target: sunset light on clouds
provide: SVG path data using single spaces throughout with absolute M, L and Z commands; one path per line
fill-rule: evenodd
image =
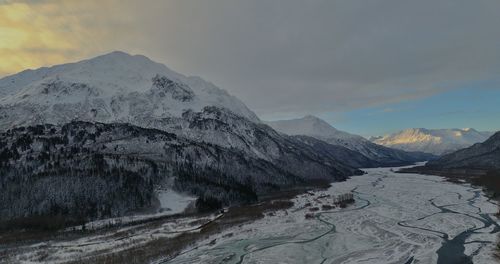
M 109 26 L 113 26 L 118 33 L 121 26 L 126 24 L 126 13 L 114 16 L 108 11 L 119 6 L 116 1 L 66 1 L 0 1 L 0 76 L 14 73 L 25 69 L 64 63 L 82 59 L 91 55 L 111 49 L 112 42 L 119 39 L 118 35 L 109 30 Z M 101 16 L 95 16 L 96 13 L 104 14 Z M 107 11 L 111 14 L 104 16 Z

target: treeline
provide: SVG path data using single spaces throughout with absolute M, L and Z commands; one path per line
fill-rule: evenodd
M 250 178 L 246 178 L 243 183 L 239 182 L 233 177 L 227 175 L 221 170 L 210 168 L 198 168 L 188 162 L 176 167 L 175 174 L 177 176 L 174 187 L 176 189 L 189 192 L 199 197 L 196 202 L 197 208 L 201 211 L 208 211 L 217 209 L 229 205 L 233 201 L 239 201 L 243 203 L 249 203 L 257 200 L 257 193 L 255 189 L 255 185 Z

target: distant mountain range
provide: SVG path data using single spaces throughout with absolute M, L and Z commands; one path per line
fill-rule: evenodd
M 276 130 L 285 134 L 295 136 L 299 135 L 312 137 L 325 142 L 331 145 L 343 147 L 356 152 L 364 156 L 370 162 L 364 163 L 365 167 L 376 166 L 395 166 L 407 164 L 417 161 L 433 159 L 433 155 L 420 152 L 408 152 L 390 148 L 376 144 L 358 135 L 350 134 L 346 132 L 338 130 L 325 121 L 315 116 L 308 115 L 303 118 L 265 122 Z
M 440 155 L 446 154 L 472 145 L 484 141 L 494 133 L 492 132 L 481 132 L 470 128 L 462 129 L 434 129 L 412 128 L 381 137 L 377 137 L 369 139 L 374 143 L 407 151 L 418 151 Z

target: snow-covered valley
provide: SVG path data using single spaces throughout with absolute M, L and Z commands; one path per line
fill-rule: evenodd
M 498 209 L 497 204 L 484 196 L 481 190 L 466 184 L 450 183 L 441 177 L 413 174 L 397 174 L 389 168 L 367 169 L 366 175 L 354 177 L 344 182 L 333 183 L 331 188 L 311 194 L 302 194 L 294 199 L 295 206 L 285 211 L 280 211 L 247 225 L 226 230 L 208 241 L 186 251 L 174 259 L 163 263 L 461 263 L 469 258 L 475 263 L 496 263 L 493 253 L 500 226 L 500 222 L 494 215 Z M 347 192 L 354 192 L 356 203 L 344 209 L 323 210 L 321 206 L 330 203 L 332 195 Z M 320 208 L 312 219 L 305 219 L 313 207 Z
M 352 177 L 346 181 L 332 183 L 331 188 L 303 193 L 291 199 L 293 206 L 264 211 L 263 217 L 252 218 L 250 213 L 243 220 L 238 213 L 234 214 L 231 209 L 213 214 L 166 217 L 162 219 L 84 233 L 70 233 L 57 239 L 51 238 L 34 242 L 29 240 L 21 245 L 17 243 L 0 247 L 1 263 L 65 263 L 69 262 L 84 263 L 104 262 L 109 263 L 120 263 L 121 259 L 115 257 L 130 256 L 131 263 L 361 263 L 498 263 L 493 254 L 500 229 L 500 220 L 494 216 L 498 209 L 497 203 L 485 196 L 482 190 L 464 183 L 460 184 L 450 182 L 441 177 L 415 174 L 402 174 L 394 172 L 399 168 L 376 168 L 365 170 L 367 174 Z M 355 202 L 345 207 L 333 204 L 336 196 L 347 193 L 353 193 Z M 243 207 L 243 211 L 253 211 L 257 205 Z M 181 246 L 187 238 L 190 242 Z M 141 253 L 152 251 L 151 255 Z

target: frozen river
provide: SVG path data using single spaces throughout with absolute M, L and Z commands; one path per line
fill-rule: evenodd
M 167 263 L 426 263 L 499 263 L 492 256 L 500 229 L 500 222 L 494 215 L 498 209 L 496 203 L 485 197 L 481 190 L 466 184 L 456 184 L 445 181 L 442 177 L 412 174 L 398 174 L 387 168 L 365 169 L 368 173 L 362 176 L 353 177 L 345 182 L 334 183 L 328 190 L 301 195 L 294 199 L 295 206 L 285 211 L 278 211 L 252 223 L 229 229 L 186 251 Z M 323 209 L 323 205 L 332 204 L 332 195 L 353 192 L 356 202 L 347 208 Z M 314 214 L 306 220 L 305 214 Z

